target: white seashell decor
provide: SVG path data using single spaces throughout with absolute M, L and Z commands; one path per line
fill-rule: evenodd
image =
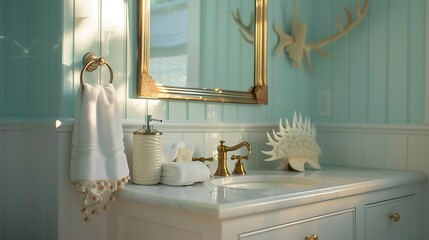
M 295 112 L 294 115 L 292 125 L 291 127 L 286 117 L 286 122 L 284 127 L 281 118 L 279 122 L 279 131 L 277 132 L 273 130 L 272 133 L 273 137 L 267 132 L 268 141 L 267 145 L 274 147 L 271 151 L 262 151 L 263 153 L 272 156 L 264 161 L 282 160 L 281 161 L 277 169 L 282 170 L 286 169 L 288 165 L 293 169 L 301 172 L 305 171 L 304 165 L 307 163 L 314 169 L 321 169 L 319 162 L 319 155 L 321 154 L 321 150 L 318 145 L 315 138 L 316 136 L 316 128 L 311 123 L 309 118 L 305 117 L 304 122 L 300 113 L 298 118 Z

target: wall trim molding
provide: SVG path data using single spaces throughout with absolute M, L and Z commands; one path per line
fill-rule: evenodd
M 278 129 L 278 124 L 270 123 L 245 123 L 223 122 L 165 122 L 154 124 L 154 128 L 161 131 L 170 132 L 196 133 L 203 132 L 269 132 Z M 417 134 L 429 135 L 429 124 L 402 124 L 380 123 L 350 123 L 342 122 L 340 123 L 316 123 L 317 132 L 349 132 L 372 133 Z M 0 130 L 5 131 L 20 130 L 25 131 L 64 132 L 71 132 L 73 127 L 74 119 L 68 119 L 9 119 L 0 119 Z M 127 133 L 131 133 L 141 128 L 143 121 L 129 120 L 123 119 L 123 130 Z
M 379 134 L 379 133 L 402 134 L 410 134 L 410 133 L 414 134 L 429 135 L 429 125 L 423 124 L 401 124 L 379 123 L 320 123 L 316 125 L 318 132 L 345 132 L 368 133 L 375 133 Z

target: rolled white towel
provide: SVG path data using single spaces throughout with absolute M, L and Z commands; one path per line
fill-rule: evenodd
M 199 161 L 192 162 L 185 162 L 181 163 L 171 162 L 162 162 L 161 179 L 161 183 L 167 185 L 175 186 L 179 186 L 190 185 L 197 182 L 202 182 L 208 180 L 210 177 L 210 172 L 207 166 L 203 163 Z

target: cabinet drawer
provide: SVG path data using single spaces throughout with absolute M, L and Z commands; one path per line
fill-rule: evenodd
M 281 240 L 285 239 L 292 240 L 304 240 L 306 236 L 317 235 L 319 240 L 345 240 L 343 239 L 351 240 L 355 239 L 355 209 L 350 209 L 341 211 L 306 219 L 288 223 L 242 234 L 239 235 L 239 239 L 244 240 Z
M 417 239 L 417 227 L 418 220 L 417 205 L 418 203 L 416 194 L 410 196 L 404 197 L 367 205 L 365 209 L 365 224 L 366 228 L 365 230 L 366 240 L 377 240 L 381 239 L 398 240 L 413 240 Z M 397 213 L 397 217 L 394 220 L 393 214 Z

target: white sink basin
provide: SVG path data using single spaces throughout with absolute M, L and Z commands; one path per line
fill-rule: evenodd
M 247 176 L 228 177 L 211 180 L 211 183 L 216 185 L 230 188 L 253 189 L 273 189 L 296 188 L 301 188 L 310 187 L 319 184 L 320 180 L 308 177 L 298 176 L 271 175 L 253 175 Z

